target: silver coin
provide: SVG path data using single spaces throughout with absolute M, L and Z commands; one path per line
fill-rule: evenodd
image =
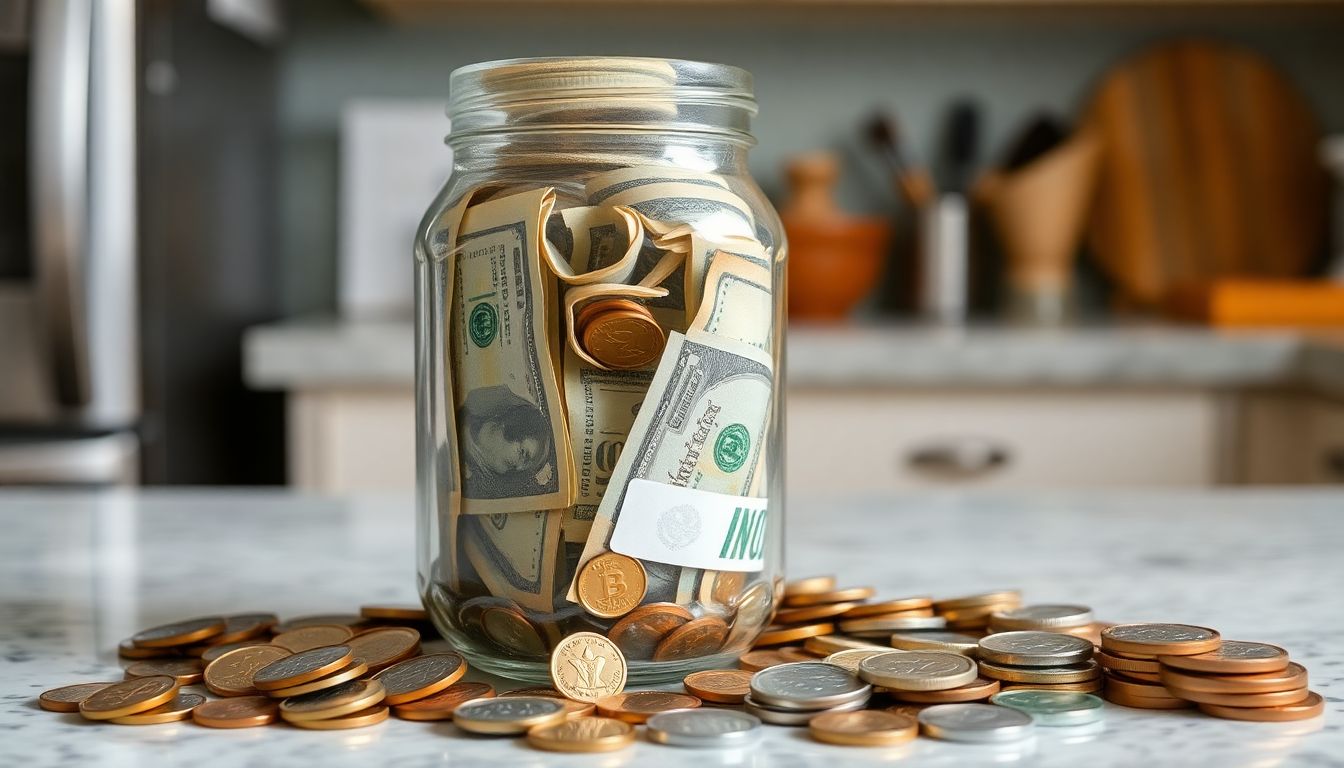
M 978 651 L 979 639 L 973 636 L 955 632 L 934 630 L 926 631 L 895 633 L 890 636 L 891 647 L 904 650 L 932 650 L 956 653 L 973 657 Z
M 1217 633 L 1207 628 L 1181 624 L 1168 624 L 1147 623 L 1110 626 L 1104 633 L 1118 640 L 1141 643 L 1173 643 L 1211 640 L 1218 637 Z
M 1103 719 L 1103 704 L 1101 698 L 1087 693 L 1022 689 L 1000 692 L 990 697 L 991 703 L 1025 712 L 1032 717 L 1036 725 L 1054 727 L 1084 725 Z
M 1243 659 L 1248 660 L 1278 658 L 1285 655 L 1284 649 L 1273 645 L 1255 642 L 1227 640 L 1223 640 L 1219 649 L 1213 653 L 1222 659 Z
M 847 620 L 839 622 L 839 629 L 843 632 L 860 636 L 867 636 L 873 634 L 884 634 L 898 631 L 915 630 L 926 630 L 945 629 L 947 620 L 940 616 L 926 617 L 912 617 L 890 616 Z
M 978 656 L 981 660 L 1016 666 L 1053 666 L 1080 663 L 1092 657 L 1095 648 L 1089 640 L 1071 635 L 1038 631 L 1012 631 L 992 634 L 980 639 Z
M 813 710 L 795 710 L 775 708 L 763 705 L 754 701 L 750 695 L 745 698 L 744 706 L 747 713 L 752 715 L 767 723 L 778 725 L 797 726 L 806 725 L 813 717 L 828 712 L 848 712 L 863 709 L 867 704 L 867 698 L 857 700 L 829 708 Z
M 937 651 L 894 651 L 865 659 L 860 663 L 859 676 L 871 684 L 898 690 L 925 691 L 944 690 L 969 684 L 977 678 L 977 664 L 968 658 L 958 654 Z
M 1062 604 L 1041 604 L 1022 607 L 992 614 L 990 621 L 992 627 L 1008 630 L 1023 630 L 1080 627 L 1092 624 L 1094 617 L 1092 610 L 1087 606 Z
M 841 650 L 831 654 L 823 659 L 824 663 L 832 664 L 843 668 L 857 676 L 859 663 L 864 659 L 877 655 L 892 652 L 890 648 L 877 648 Z
M 760 719 L 750 714 L 724 709 L 701 708 L 669 711 L 656 714 L 649 718 L 646 724 L 648 738 L 652 741 L 669 745 L 696 748 L 730 748 L 742 746 L 757 741 L 763 733 Z
M 953 741 L 986 743 L 1016 741 L 1032 736 L 1034 725 L 1032 717 L 1024 712 L 994 705 L 977 703 L 957 703 L 931 706 L 921 711 L 918 716 L 923 732 L 931 737 Z
M 470 700 L 458 706 L 454 711 L 455 717 L 477 721 L 507 722 L 554 714 L 567 708 L 561 699 L 537 696 L 511 696 L 494 698 Z
M 786 663 L 764 669 L 754 674 L 750 682 L 751 698 L 760 705 L 791 710 L 818 710 L 857 700 L 866 700 L 871 693 L 871 686 L 859 679 L 856 675 L 841 667 L 819 661 Z

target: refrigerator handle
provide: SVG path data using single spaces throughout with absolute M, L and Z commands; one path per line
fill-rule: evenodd
M 57 399 L 63 405 L 75 408 L 90 402 L 89 361 L 83 289 L 88 227 L 90 62 L 92 39 L 92 0 L 42 0 L 33 4 L 30 134 L 30 181 L 38 306 L 51 355 Z

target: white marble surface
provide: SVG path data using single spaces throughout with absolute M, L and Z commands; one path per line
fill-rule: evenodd
M 812 326 L 795 324 L 789 330 L 788 375 L 792 386 L 1119 386 L 1230 387 L 1298 385 L 1344 394 L 1344 338 L 1283 331 L 1221 331 L 1160 326 L 1077 329 L 976 328 L 956 330 L 895 326 Z M 298 320 L 251 328 L 244 339 L 244 376 L 251 387 L 266 389 L 380 386 L 410 389 L 413 376 L 413 331 L 410 321 L 370 321 Z
M 1020 587 L 1030 601 L 1084 601 L 1107 620 L 1177 620 L 1219 627 L 1226 637 L 1280 643 L 1309 668 L 1313 687 L 1329 699 L 1325 717 L 1301 723 L 1261 724 L 1220 721 L 1191 712 L 1146 712 L 1107 705 L 1105 731 L 1092 737 L 1043 728 L 1032 742 L 1001 748 L 943 743 L 923 738 L 897 749 L 832 747 L 811 742 L 799 729 L 770 727 L 762 745 L 742 752 L 690 751 L 646 743 L 612 755 L 553 755 L 530 750 L 519 741 L 466 737 L 450 725 L 396 721 L 349 732 L 310 732 L 284 727 L 217 732 L 187 723 L 140 727 L 99 725 L 37 709 L 34 698 L 47 687 L 120 676 L 113 646 L 140 626 L 204 613 L 270 609 L 283 615 L 348 610 L 363 602 L 412 599 L 414 558 L 411 503 L 405 498 L 322 499 L 279 492 L 206 490 L 101 494 L 0 491 L 0 766 L 303 766 L 546 765 L 637 766 L 984 765 L 1015 762 L 1036 766 L 1209 765 L 1213 766 L 1344 765 L 1344 539 L 1344 493 L 1302 491 L 918 496 L 792 499 L 788 533 L 790 574 L 844 571 L 846 582 L 874 584 L 886 596 L 919 593 L 941 595 L 995 587 Z

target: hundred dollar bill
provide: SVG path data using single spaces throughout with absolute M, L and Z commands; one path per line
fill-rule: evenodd
M 708 237 L 722 239 L 732 237 L 755 238 L 755 220 L 748 204 L 731 191 L 708 185 L 679 182 L 663 182 L 634 187 L 610 196 L 604 202 L 611 205 L 623 205 L 634 209 L 645 217 L 645 226 L 653 236 L 664 235 L 682 225 L 691 225 Z
M 463 520 L 463 536 L 466 555 L 478 576 L 494 596 L 511 599 L 525 608 L 540 612 L 550 612 L 554 606 L 554 578 L 556 574 L 556 560 L 560 553 L 560 541 L 563 510 L 540 511 L 469 516 Z
M 542 213 L 552 190 L 544 188 L 471 206 L 466 210 L 457 242 L 452 327 L 453 373 L 457 435 L 462 469 L 462 511 L 467 514 L 538 511 L 567 508 L 573 501 L 573 469 L 556 365 L 560 344 L 547 307 L 556 297 L 541 266 Z
M 711 262 L 718 253 L 729 254 L 756 265 L 768 271 L 771 265 L 770 258 L 764 246 L 752 239 L 733 238 L 722 241 L 716 241 L 705 237 L 694 231 L 689 231 L 679 238 L 680 244 L 675 246 L 688 252 L 684 263 L 685 275 L 684 282 L 686 295 L 685 306 L 687 321 L 692 321 L 699 310 L 700 303 L 706 292 L 706 278 L 709 273 Z M 658 245 L 665 247 L 674 247 L 667 238 L 659 238 Z
M 767 353 L 771 350 L 774 308 L 772 296 L 770 271 L 759 262 L 723 251 L 718 251 L 713 255 L 705 282 L 703 301 L 689 327 L 717 336 L 731 339 L 748 344 Z
M 773 372 L 770 358 L 759 349 L 734 340 L 691 331 L 687 334 L 671 333 L 644 404 L 635 421 L 598 510 L 581 559 L 582 563 L 610 549 L 611 537 L 622 510 L 629 482 L 638 479 L 732 495 L 742 495 L 751 485 L 767 424 L 773 388 Z M 671 601 L 696 594 L 700 576 L 693 570 L 644 561 L 649 575 L 647 601 Z M 573 583 L 567 598 L 576 600 Z
M 545 253 L 550 268 L 561 281 L 571 285 L 599 283 L 626 283 L 635 270 L 644 237 L 643 223 L 635 210 L 622 206 L 584 206 L 569 208 L 547 218 Z
M 727 181 L 720 175 L 697 172 L 666 166 L 639 165 L 641 166 L 626 167 L 598 174 L 590 178 L 585 184 L 585 193 L 590 204 L 601 204 L 614 195 L 626 192 L 637 187 L 663 183 L 680 183 L 718 188 L 724 190 L 729 188 Z

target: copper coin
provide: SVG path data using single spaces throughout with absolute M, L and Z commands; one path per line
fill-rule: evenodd
M 1095 661 L 1090 659 L 1084 662 L 1050 667 L 1019 667 L 992 663 L 983 660 L 979 662 L 979 670 L 982 676 L 1008 682 L 1018 682 L 1043 684 L 1079 682 L 1098 678 L 1102 676 L 1102 670 Z
M 354 633 L 350 627 L 342 625 L 312 625 L 288 631 L 277 635 L 271 640 L 272 644 L 296 653 L 322 647 L 339 645 L 353 637 Z
M 265 635 L 278 623 L 278 619 L 274 614 L 262 612 L 231 615 L 225 618 L 225 627 L 222 633 L 209 639 L 212 644 L 234 643 L 254 639 Z
M 872 648 L 882 648 L 890 651 L 890 646 L 880 645 L 868 640 L 859 639 L 838 635 L 812 637 L 805 639 L 803 647 L 807 651 L 820 656 L 825 656 L 842 650 Z
M 635 730 L 628 723 L 614 719 L 596 717 L 571 720 L 554 725 L 535 727 L 527 732 L 526 739 L 529 745 L 543 750 L 576 753 L 589 753 L 614 751 L 631 745 L 635 739 Z
M 652 658 L 658 642 L 670 632 L 693 619 L 692 614 L 681 606 L 670 603 L 655 603 L 636 608 L 614 624 L 607 634 L 620 649 L 627 659 L 647 660 Z
M 1148 623 L 1144 624 L 1120 624 L 1106 628 L 1101 635 L 1103 649 L 1125 653 L 1164 655 L 1190 655 L 1201 654 L 1217 650 L 1221 643 L 1221 638 L 1218 632 L 1212 629 L 1192 625 Z
M 608 298 L 595 300 L 585 305 L 576 312 L 574 323 L 577 330 L 576 335 L 582 335 L 582 329 L 596 316 L 608 311 L 619 310 L 638 312 L 649 312 L 645 306 L 633 300 L 616 298 Z
M 79 703 L 79 713 L 87 719 L 108 720 L 150 710 L 168 702 L 176 696 L 179 687 L 172 677 L 157 676 L 153 677 L 135 678 L 111 685 L 92 694 Z
M 854 712 L 830 712 L 817 715 L 808 722 L 809 733 L 815 739 L 829 743 L 854 746 L 890 746 L 911 741 L 918 735 L 919 727 L 917 719 L 908 715 L 887 711 L 858 711 Z
M 342 625 L 357 628 L 364 626 L 368 623 L 362 616 L 354 614 L 324 614 L 297 617 L 286 620 L 272 627 L 271 631 L 276 634 L 280 634 L 307 626 L 320 625 Z
M 192 693 L 179 693 L 169 701 L 152 709 L 112 719 L 107 722 L 124 725 L 149 725 L 180 721 L 190 719 L 194 708 L 207 701 L 204 696 Z
M 599 699 L 596 704 L 599 715 L 615 718 L 629 723 L 642 724 L 651 716 L 658 713 L 678 709 L 697 708 L 701 706 L 701 700 L 692 695 L 660 691 L 641 691 L 617 694 Z
M 497 695 L 501 697 L 520 696 L 558 698 L 562 699 L 567 698 L 563 693 L 552 687 L 536 686 L 538 687 L 529 687 L 500 692 Z
M 216 616 L 192 619 L 159 626 L 144 630 L 132 636 L 131 641 L 135 646 L 153 648 L 182 646 L 200 642 L 220 634 L 226 629 L 226 622 L 224 618 Z
M 109 682 L 97 682 L 70 685 L 46 691 L 41 694 L 38 699 L 39 706 L 44 710 L 68 713 L 78 712 L 80 703 L 95 693 L 114 684 Z
M 641 311 L 620 309 L 602 312 L 592 317 L 582 329 L 582 345 L 592 358 L 610 368 L 618 370 L 632 370 L 646 367 L 657 361 L 662 354 L 666 341 L 664 332 L 646 308 Z
M 1107 678 L 1106 685 L 1106 691 L 1108 696 L 1112 693 L 1135 698 L 1173 699 L 1177 697 L 1161 684 L 1153 684 L 1122 677 L 1117 675 L 1112 675 Z
M 863 604 L 855 602 L 843 602 L 780 610 L 774 616 L 774 624 L 783 625 L 811 622 L 840 616 Z
M 349 666 L 353 661 L 351 649 L 343 644 L 312 649 L 278 659 L 255 671 L 251 680 L 253 686 L 262 691 L 290 688 L 331 674 Z M 230 653 L 215 662 L 211 666 L 232 657 Z M 243 649 L 233 653 L 244 654 L 255 649 Z M 209 667 L 206 674 L 209 683 Z
M 1303 720 L 1321 716 L 1324 711 L 1324 699 L 1316 692 L 1309 692 L 1307 696 L 1299 702 L 1288 705 L 1258 708 L 1250 707 L 1221 706 L 1213 704 L 1199 704 L 1199 710 L 1207 714 L 1221 718 L 1250 721 L 1277 722 Z
M 128 666 L 125 671 L 126 679 L 157 676 L 161 675 L 173 677 L 179 685 L 188 685 L 202 682 L 204 666 L 199 659 L 163 659 L 138 661 Z
M 790 662 L 803 661 L 816 661 L 823 658 L 807 651 L 799 646 L 785 646 L 773 648 L 781 657 L 787 658 Z
M 1009 603 L 953 609 L 944 609 L 937 611 L 937 615 L 941 616 L 950 623 L 965 624 L 973 624 L 977 626 L 988 626 L 991 617 L 996 613 L 1018 607 L 1016 603 Z
M 1126 707 L 1145 709 L 1183 709 L 1193 706 L 1190 702 L 1175 698 L 1161 698 L 1141 696 L 1135 696 L 1117 691 L 1112 691 L 1108 687 L 1104 694 L 1104 698 L 1109 702 Z
M 1123 671 L 1123 675 L 1128 679 L 1141 681 L 1156 684 L 1162 684 L 1162 679 L 1160 673 L 1156 673 L 1139 671 Z
M 750 585 L 739 598 L 733 623 L 724 645 L 726 650 L 739 651 L 745 648 L 751 640 L 769 620 L 777 599 L 775 586 L 783 582 L 776 580 L 773 585 L 762 581 Z
M 406 627 L 388 627 L 370 630 L 358 635 L 346 642 L 355 658 L 363 660 L 374 673 L 391 665 L 415 656 L 420 650 L 420 634 L 417 630 Z
M 711 582 L 710 593 L 710 599 L 714 604 L 731 606 L 736 604 L 740 597 L 747 580 L 747 574 L 739 571 L 720 571 L 715 573 Z
M 1120 656 L 1103 650 L 1095 652 L 1094 657 L 1104 668 L 1123 672 L 1128 674 L 1137 672 L 1141 673 L 1156 674 L 1160 671 L 1161 664 L 1155 660 L 1134 659 Z
M 520 611 L 510 608 L 492 605 L 481 613 L 481 621 L 483 632 L 500 648 L 513 655 L 523 657 L 545 656 L 547 647 L 534 625 Z
M 406 660 L 387 668 L 375 675 L 373 679 L 382 682 L 386 689 L 385 703 L 392 705 L 400 704 L 425 698 L 446 688 L 459 680 L 467 670 L 467 662 L 457 653 L 445 653 L 418 657 Z
M 1092 680 L 1070 683 L 1041 684 L 1025 683 L 1001 683 L 1001 691 L 1024 689 L 1046 690 L 1091 693 L 1096 693 L 1104 690 L 1106 679 L 1099 677 Z
M 1158 660 L 1165 666 L 1189 672 L 1219 674 L 1247 674 L 1280 672 L 1289 666 L 1289 656 L 1286 650 L 1277 646 L 1262 643 L 1224 640 L 1218 649 L 1207 653 L 1182 656 L 1160 656 Z
M 1170 687 L 1167 689 L 1178 698 L 1202 704 L 1233 707 L 1273 707 L 1297 704 L 1307 698 L 1310 692 L 1305 688 L 1254 694 L 1240 694 L 1212 693 L 1200 691 L 1188 691 L 1180 688 Z
M 118 644 L 118 654 L 120 658 L 138 660 L 178 657 L 179 653 L 178 649 L 173 647 L 163 648 L 143 648 L 135 645 L 131 639 L 127 638 Z
M 750 672 L 756 672 L 769 667 L 796 661 L 774 649 L 752 650 L 743 654 L 738 661 L 740 669 Z
M 823 575 L 804 578 L 785 582 L 783 595 L 787 598 L 799 595 L 824 593 L 834 590 L 836 586 L 836 577 L 832 575 Z
M 491 698 L 496 695 L 494 689 L 489 684 L 477 682 L 458 682 L 428 697 L 398 705 L 393 706 L 393 714 L 402 719 L 424 721 L 446 720 L 451 719 L 453 710 L 463 702 L 479 698 Z
M 383 684 L 376 680 L 351 680 L 330 688 L 309 694 L 287 698 L 280 704 L 280 717 L 290 722 L 325 719 L 351 714 L 379 704 L 386 694 Z
M 823 592 L 797 594 L 785 597 L 784 604 L 788 607 L 801 607 L 829 603 L 853 602 L 866 600 L 875 594 L 875 590 L 870 587 L 856 587 Z
M 191 717 L 198 725 L 214 728 L 242 728 L 260 726 L 274 722 L 278 716 L 278 702 L 265 696 L 247 696 L 205 702 L 194 709 Z
M 215 660 L 226 653 L 241 648 L 271 645 L 268 641 L 260 640 L 248 640 L 211 646 L 204 648 L 199 658 L 203 663 L 207 664 Z
M 777 626 L 769 626 L 756 638 L 755 647 L 784 644 L 822 635 L 829 635 L 835 633 L 835 625 L 831 623 L 819 623 L 807 625 L 789 626 L 785 627 Z
M 703 617 L 686 623 L 666 635 L 656 648 L 653 657 L 654 661 L 669 661 L 701 657 L 715 653 L 721 648 L 728 633 L 728 626 L 724 621 L 715 617 Z
M 750 692 L 750 681 L 754 673 L 744 669 L 736 670 L 705 670 L 689 674 L 682 682 L 688 693 L 704 701 L 722 704 L 742 704 L 746 697 Z
M 606 552 L 591 559 L 581 568 L 576 578 L 576 588 L 580 604 L 592 615 L 604 618 L 614 618 L 625 615 L 639 606 L 643 599 L 647 588 L 647 576 L 641 561 L 613 552 Z
M 942 690 L 930 691 L 890 690 L 887 692 L 895 699 L 909 703 L 930 704 L 955 703 L 984 700 L 1000 691 L 1001 685 L 1000 681 L 979 676 L 974 682 L 955 688 Z
M 317 679 L 280 689 L 269 689 L 264 693 L 276 698 L 286 698 L 306 695 L 331 688 L 363 676 L 370 671 L 368 666 L 360 660 L 354 660 L 350 665 L 336 672 Z
M 238 696 L 253 695 L 257 693 L 253 678 L 259 670 L 273 663 L 292 656 L 287 650 L 275 646 L 263 645 L 241 648 L 224 654 L 208 664 L 204 672 L 204 680 L 207 688 L 216 695 L 225 696 Z
M 1010 604 L 1021 604 L 1021 594 L 1019 590 L 1009 589 L 961 596 L 933 601 L 932 606 L 939 614 L 949 610 L 962 610 Z
M 313 730 L 336 730 L 357 728 L 370 726 L 388 720 L 390 709 L 386 706 L 379 705 L 350 714 L 326 719 L 308 720 L 288 720 L 290 724 L 301 728 Z
M 918 614 L 922 615 L 932 615 L 932 598 L 922 596 L 896 599 L 858 605 L 846 612 L 846 618 L 858 618 L 911 611 L 929 610 L 929 614 Z
M 427 610 L 421 604 L 378 604 L 361 606 L 360 611 L 361 616 L 368 619 L 391 621 L 411 621 L 426 622 L 430 620 Z

